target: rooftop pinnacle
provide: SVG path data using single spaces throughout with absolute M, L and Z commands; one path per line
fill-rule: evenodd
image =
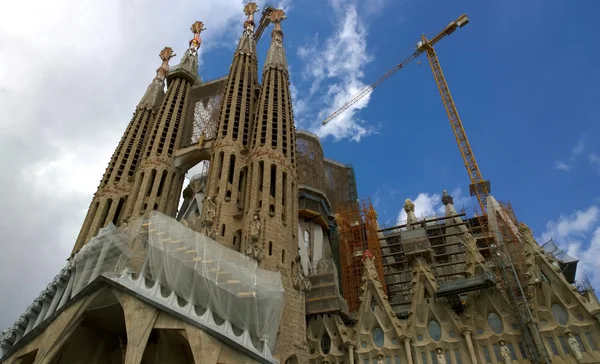
M 165 47 L 159 54 L 160 59 L 161 57 L 162 63 L 159 67 L 156 72 L 157 74 L 156 78 L 160 80 L 164 80 L 166 75 L 169 70 L 169 66 L 168 63 L 170 59 L 176 56 L 173 51 L 171 47 Z
M 254 13 L 255 13 L 259 10 L 257 4 L 253 2 L 249 2 L 244 8 L 244 12 L 247 16 L 248 17 L 246 21 L 244 23 L 244 29 L 253 32 L 255 23 L 254 22 Z
M 194 38 L 189 42 L 190 46 L 190 51 L 194 53 L 198 50 L 200 46 L 202 41 L 200 37 L 200 33 L 206 29 L 204 26 L 203 22 L 199 21 L 197 21 L 192 24 L 191 28 L 190 28 L 194 35 Z
M 271 35 L 272 39 L 270 47 L 268 51 L 264 67 L 265 71 L 269 67 L 278 67 L 282 69 L 286 72 L 288 67 L 282 41 L 283 37 L 283 32 L 281 27 L 281 23 L 286 17 L 284 11 L 280 9 L 275 9 L 269 14 L 269 18 L 274 25 L 274 28 Z

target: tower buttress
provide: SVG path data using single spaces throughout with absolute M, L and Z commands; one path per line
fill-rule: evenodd
M 292 276 L 292 265 L 298 253 L 298 228 L 297 205 L 298 198 L 297 173 L 295 154 L 295 132 L 289 84 L 289 75 L 283 42 L 283 33 L 280 22 L 286 18 L 283 10 L 275 10 L 269 15 L 274 26 L 271 43 L 264 66 L 261 91 L 255 114 L 251 151 L 249 156 L 250 166 L 250 176 L 247 189 L 249 193 L 247 213 L 244 217 L 243 244 L 244 252 L 256 258 L 264 269 L 281 272 L 283 285 L 285 290 L 286 317 L 281 324 L 276 353 L 284 363 L 294 353 L 301 362 L 307 362 L 306 343 L 305 298 L 304 292 L 293 287 Z
M 249 2 L 244 9 L 247 19 L 244 24 L 244 30 L 233 58 L 229 73 L 221 107 L 216 138 L 213 144 L 212 153 L 207 185 L 207 203 L 203 204 L 203 232 L 221 243 L 235 250 L 240 250 L 242 233 L 242 218 L 247 211 L 246 190 L 248 170 L 247 158 L 252 130 L 252 121 L 254 113 L 254 91 L 258 84 L 258 63 L 256 55 L 256 46 L 254 38 L 254 13 L 259 9 L 255 3 Z
M 131 198 L 127 200 L 124 217 L 137 217 L 154 210 L 174 217 L 176 213 L 185 173 L 174 166 L 174 151 L 179 147 L 183 130 L 182 123 L 185 119 L 191 86 L 200 81 L 198 74 L 198 50 L 201 44 L 200 34 L 204 29 L 203 22 L 195 22 L 191 28 L 194 36 L 182 58 L 180 64 L 172 68 L 166 76 L 168 87 L 167 92 L 161 103 L 158 113 L 152 126 L 148 141 L 146 145 L 142 161 L 136 173 L 132 188 Z
M 120 224 L 123 220 L 123 214 L 126 201 L 128 200 L 135 172 L 142 157 L 143 150 L 148 138 L 148 129 L 155 118 L 156 112 L 164 96 L 164 87 L 165 77 L 169 69 L 168 61 L 175 56 L 171 48 L 165 47 L 159 54 L 163 64 L 156 70 L 156 75 L 138 104 L 131 120 L 114 153 L 91 203 L 72 252 L 73 255 L 94 236 L 98 233 L 99 229 L 107 225 L 111 222 L 116 225 Z

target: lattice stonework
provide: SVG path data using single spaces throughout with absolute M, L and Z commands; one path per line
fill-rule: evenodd
M 194 110 L 193 127 L 192 138 L 191 142 L 194 143 L 198 142 L 202 133 L 204 133 L 206 139 L 211 139 L 215 137 L 217 130 L 220 104 L 222 99 L 222 95 L 215 95 L 209 98 L 199 101 L 195 105 Z
M 380 280 L 385 290 L 385 284 L 381 259 L 381 251 L 377 234 L 377 228 L 376 213 L 370 201 L 367 199 L 361 202 L 352 202 L 343 204 L 336 216 L 336 221 L 338 226 L 340 245 L 340 259 L 342 274 L 342 281 L 343 295 L 348 304 L 349 311 L 353 312 L 359 309 L 360 303 L 359 299 L 360 293 L 361 278 L 363 271 L 363 266 L 362 257 L 365 250 L 369 249 L 375 257 L 375 262 L 380 278 Z

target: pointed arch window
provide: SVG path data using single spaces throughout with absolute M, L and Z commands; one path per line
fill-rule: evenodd
M 496 313 L 492 312 L 488 314 L 488 323 L 492 331 L 497 334 L 501 334 L 503 331 L 503 324 L 501 319 Z
M 567 312 L 562 305 L 558 304 L 553 304 L 551 308 L 552 308 L 552 312 L 555 319 L 560 325 L 566 325 L 568 320 L 568 314 Z
M 331 340 L 327 332 L 324 332 L 321 338 L 321 347 L 323 354 L 327 355 L 330 351 L 331 344 Z
M 428 330 L 429 334 L 434 341 L 439 341 L 441 338 L 441 328 L 440 324 L 436 321 L 435 320 L 431 320 L 428 325 Z
M 384 334 L 383 330 L 379 327 L 375 327 L 373 330 L 372 334 L 373 336 L 373 341 L 376 347 L 377 346 L 379 348 L 383 347 L 384 343 Z

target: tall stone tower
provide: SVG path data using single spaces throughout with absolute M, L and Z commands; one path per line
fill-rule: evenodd
M 294 288 L 292 281 L 292 264 L 298 253 L 298 238 L 297 198 L 298 192 L 295 153 L 295 131 L 289 85 L 288 67 L 282 41 L 283 34 L 280 22 L 286 18 L 283 10 L 273 10 L 269 17 L 274 26 L 271 43 L 264 65 L 261 90 L 255 114 L 251 151 L 249 157 L 250 167 L 248 187 L 249 195 L 244 222 L 243 239 L 245 252 L 259 261 L 262 268 L 281 272 L 285 295 L 285 317 L 282 321 L 276 351 L 283 363 L 294 354 L 300 362 L 305 362 L 304 345 L 306 338 L 305 305 L 303 292 Z
M 258 86 L 257 78 L 258 66 L 254 36 L 254 14 L 258 9 L 256 3 L 250 2 L 243 8 L 247 18 L 244 24 L 244 30 L 233 58 L 226 87 L 223 96 L 216 138 L 213 144 L 209 173 L 208 177 L 207 200 L 204 206 L 204 232 L 224 245 L 236 250 L 240 251 L 242 232 L 242 220 L 246 206 L 245 197 L 248 171 L 247 160 L 252 129 L 252 121 Z
M 186 119 L 187 104 L 192 85 L 201 82 L 198 73 L 198 50 L 201 44 L 200 34 L 204 29 L 203 23 L 197 21 L 190 27 L 194 35 L 179 65 L 170 70 L 166 77 L 168 85 L 168 89 L 152 126 L 141 164 L 136 172 L 131 195 L 126 204 L 125 213 L 126 218 L 139 216 L 153 210 L 172 216 L 176 214 L 184 177 L 184 173 L 175 167 L 174 160 L 174 151 L 179 147 L 183 129 L 182 121 Z
M 168 61 L 175 56 L 171 48 L 166 47 L 159 53 L 162 63 L 156 72 L 156 76 L 148 87 L 146 92 L 138 104 L 131 120 L 114 153 L 91 203 L 72 252 L 74 254 L 102 228 L 111 222 L 117 224 L 122 221 L 125 204 L 129 197 L 135 172 L 142 157 L 143 149 L 146 143 L 149 129 L 155 119 L 156 113 L 164 97 L 164 83 L 166 75 L 169 70 Z

